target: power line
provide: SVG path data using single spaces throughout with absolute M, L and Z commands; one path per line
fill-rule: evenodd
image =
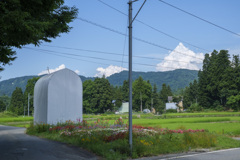
M 201 47 L 199 47 L 186 41 L 180 39 L 171 35 L 160 30 L 156 28 L 145 23 L 144 22 L 137 19 L 136 20 L 136 21 L 152 29 L 153 30 L 154 30 L 166 36 L 178 41 L 178 42 L 182 42 L 187 44 L 191 46 L 199 49 L 204 50 L 208 52 L 210 52 L 210 51 Z M 128 16 L 128 15 L 121 11 L 106 3 L 101 0 L 98 0 L 98 1 L 112 9 L 118 12 L 123 15 Z
M 145 40 L 135 37 L 132 38 L 134 39 L 144 43 L 154 46 L 170 51 L 173 51 L 180 54 L 194 58 L 198 59 L 203 60 L 203 59 L 193 56 L 189 55 L 186 54 L 178 51 L 173 50 L 164 46 L 159 45 Z M 110 28 L 96 23 L 85 19 L 80 17 L 76 18 L 78 19 L 85 22 L 96 26 L 102 28 L 106 30 L 108 30 L 115 33 L 125 36 L 127 36 L 127 35 L 121 32 Z
M 96 53 L 107 54 L 113 55 L 122 56 L 122 54 L 118 53 L 110 52 L 99 51 L 86 49 L 73 48 L 60 46 L 42 45 L 43 46 L 45 46 L 55 48 L 59 48 L 72 50 L 83 51 Z M 178 62 L 187 63 L 202 64 L 202 61 L 201 63 L 195 62 L 190 62 L 175 60 L 168 60 L 161 58 L 149 57 L 136 55 L 132 57 L 144 59 L 155 60 L 162 60 L 169 61 Z M 126 56 L 128 55 L 123 55 L 125 56 Z M 123 59 L 122 60 L 123 62 Z
M 77 60 L 84 61 L 97 64 L 96 63 L 104 65 L 110 65 L 105 63 L 100 63 L 92 61 L 85 60 L 71 57 L 66 56 L 64 55 L 75 56 L 88 58 L 102 60 L 117 62 L 121 63 L 122 61 L 115 60 L 102 58 L 96 57 L 85 56 L 74 54 L 62 52 L 52 51 L 51 50 L 39 49 L 27 47 L 21 47 L 23 48 L 35 51 L 41 51 L 41 53 L 45 52 L 47 54 L 54 55 L 58 56 L 72 59 Z M 157 67 L 157 65 L 148 64 L 142 63 L 132 63 L 134 64 L 144 66 L 153 67 Z M 163 66 L 163 68 L 175 69 L 179 69 L 180 68 L 168 67 Z M 128 63 L 124 61 L 123 61 L 123 63 Z
M 87 56 L 75 54 L 63 52 L 51 51 L 52 50 L 39 49 L 26 47 L 22 47 L 24 48 L 32 50 L 42 51 L 47 52 L 57 53 L 67 55 L 81 57 L 89 58 L 94 59 L 103 60 L 107 61 L 122 62 L 120 61 L 111 59 L 107 59 L 98 57 Z
M 211 22 L 200 17 L 189 12 L 175 6 L 162 0 L 159 0 L 159 2 L 161 2 L 178 10 L 185 13 L 198 19 L 214 26 L 221 29 L 226 31 L 230 33 L 235 35 L 240 36 L 240 34 L 237 33 L 225 28 L 213 23 L 214 22 Z
M 97 63 L 103 65 L 110 65 L 108 64 L 95 62 L 93 61 L 86 60 L 75 58 L 62 55 L 61 55 L 54 53 L 49 53 L 45 51 L 40 52 L 43 53 L 51 55 L 54 55 L 60 57 L 64 57 L 69 59 L 78 60 L 86 62 L 95 63 L 96 64 Z M 34 50 L 34 48 L 27 48 L 23 47 L 21 48 L 30 49 L 34 51 L 38 52 L 38 50 Z

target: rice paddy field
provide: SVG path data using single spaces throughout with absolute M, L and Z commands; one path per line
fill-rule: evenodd
M 213 112 L 211 113 L 182 113 L 166 114 L 159 116 L 154 115 L 150 114 L 134 114 L 133 117 L 133 125 L 140 125 L 146 127 L 166 128 L 169 129 L 203 129 L 220 134 L 227 134 L 231 136 L 240 136 L 240 112 Z M 124 123 L 128 123 L 128 114 L 125 114 L 121 115 L 84 115 L 84 119 L 88 121 L 88 122 L 95 121 L 98 119 L 109 121 L 109 123 L 113 123 L 116 119 L 121 117 L 123 119 Z
M 179 113 L 159 115 L 148 114 L 136 113 L 133 114 L 133 125 L 140 125 L 146 127 L 152 127 L 172 129 L 203 129 L 220 134 L 227 134 L 231 136 L 240 136 L 240 112 L 212 112 L 210 113 Z M 29 127 L 30 123 L 33 121 L 33 117 L 19 116 L 6 112 L 8 113 L 0 113 L 0 125 L 6 125 L 20 127 Z M 117 119 L 122 118 L 125 124 L 129 123 L 128 122 L 128 114 L 115 115 L 113 114 L 89 115 L 83 115 L 83 119 L 91 123 L 95 122 L 98 118 L 102 121 L 107 121 L 112 125 Z
M 17 127 L 25 127 L 25 128 L 29 127 L 31 122 L 33 121 L 33 117 L 31 115 L 30 117 L 24 116 L 18 116 L 12 113 L 8 112 L 3 112 L 1 113 L 0 111 L 0 125 L 14 126 Z

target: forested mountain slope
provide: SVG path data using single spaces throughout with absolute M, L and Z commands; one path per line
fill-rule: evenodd
M 158 90 L 160 90 L 163 83 L 165 83 L 170 86 L 173 91 L 178 90 L 176 89 L 184 88 L 189 85 L 190 82 L 197 78 L 198 71 L 183 69 L 178 69 L 178 70 L 163 72 L 133 72 L 133 80 L 137 79 L 140 75 L 145 80 L 149 80 L 152 85 L 156 83 Z M 16 87 L 20 87 L 24 92 L 28 79 L 30 79 L 38 76 L 22 76 L 24 77 L 19 77 L 10 79 L 8 80 L 0 81 L 0 96 L 4 94 L 10 96 L 15 89 Z M 123 81 L 128 79 L 128 71 L 124 71 L 119 73 L 114 74 L 107 78 L 112 85 L 117 85 L 119 86 L 123 84 Z M 80 77 L 84 83 L 85 80 L 94 80 L 94 77 L 88 77 L 80 76 Z

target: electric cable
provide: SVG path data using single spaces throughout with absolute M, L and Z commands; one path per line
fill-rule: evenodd
M 100 51 L 92 50 L 84 49 L 74 48 L 59 46 L 43 45 L 42 46 L 52 47 L 55 48 L 59 48 L 72 50 L 83 51 L 96 53 L 107 54 L 113 55 L 122 56 L 122 54 L 110 52 Z M 175 60 L 167 60 L 163 58 L 161 58 L 149 57 L 136 55 L 132 57 L 137 58 L 145 59 L 154 60 L 162 60 L 169 61 L 178 62 L 187 63 L 202 64 L 202 62 L 198 63 L 199 62 L 190 62 Z M 123 55 L 126 56 L 128 55 Z
M 218 25 L 214 23 L 204 19 L 198 16 L 191 13 L 180 8 L 173 5 L 162 0 L 158 0 L 158 1 L 163 3 L 171 7 L 176 9 L 189 15 L 198 19 L 214 26 L 230 33 L 235 35 L 240 36 L 240 34 L 237 33 L 225 28 Z
M 173 51 L 180 54 L 194 58 L 202 60 L 204 60 L 195 56 L 188 55 L 184 53 L 177 51 L 171 49 L 164 46 L 159 45 L 152 42 L 147 41 L 133 36 L 133 40 L 134 39 L 141 42 L 154 46 L 170 51 Z M 96 23 L 85 19 L 80 17 L 76 18 L 78 19 L 85 22 L 96 26 L 109 31 L 125 36 L 127 36 L 127 35 L 121 32 L 110 28 Z
M 54 55 L 67 58 L 78 60 L 84 61 L 92 63 L 96 63 L 104 65 L 110 65 L 105 63 L 101 63 L 85 60 L 71 57 L 67 57 L 70 56 L 75 56 L 94 59 L 109 61 L 117 62 L 121 63 L 122 61 L 115 60 L 102 58 L 96 57 L 85 56 L 74 54 L 62 52 L 52 51 L 51 50 L 39 49 L 27 47 L 21 47 L 23 48 L 39 52 L 39 51 L 44 52 L 48 54 Z M 140 63 L 133 63 L 133 64 L 145 66 L 152 67 L 157 67 L 157 65 L 148 64 Z M 168 67 L 163 66 L 163 68 L 175 69 L 179 69 L 180 68 Z M 123 63 L 128 63 L 124 61 L 123 61 Z M 68 56 L 64 56 L 67 55 L 68 55 Z
M 179 42 L 182 42 L 191 46 L 205 51 L 210 52 L 209 50 L 203 48 L 190 43 L 184 40 L 182 40 L 171 35 L 156 28 L 145 23 L 144 22 L 137 19 L 135 19 L 135 20 L 143 25 L 144 25 L 152 29 L 153 30 L 154 30 L 162 34 L 175 40 Z M 106 3 L 101 0 L 98 0 L 98 1 L 112 9 L 118 12 L 123 15 L 128 16 L 128 15 L 121 11 Z

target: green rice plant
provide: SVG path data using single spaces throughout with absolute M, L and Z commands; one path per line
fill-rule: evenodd
M 5 112 L 0 112 L 0 118 L 11 117 L 18 117 L 18 115 L 12 112 L 8 111 L 3 111 Z
M 33 117 L 3 117 L 5 118 L 0 118 L 0 123 L 3 122 L 12 122 L 27 121 L 32 121 L 33 119 Z
M 211 134 L 207 132 L 201 132 L 193 133 L 187 132 L 185 133 L 184 134 L 184 141 L 187 146 L 192 148 L 195 147 L 207 148 L 216 146 L 216 140 L 217 136 L 213 134 Z

